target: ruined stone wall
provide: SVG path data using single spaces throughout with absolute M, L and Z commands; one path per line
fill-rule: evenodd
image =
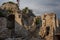
M 11 36 L 11 32 L 12 31 L 8 30 L 7 25 L 7 19 L 4 17 L 0 17 L 0 40 Z
M 15 13 L 15 20 L 18 24 L 23 25 L 22 22 L 22 15 L 17 13 Z
M 57 32 L 58 30 L 60 31 L 59 29 L 57 30 L 57 26 L 59 28 L 59 25 L 58 25 L 58 19 L 56 18 L 56 14 L 53 13 L 50 13 L 51 14 L 47 13 L 47 14 L 42 15 L 41 17 L 40 16 L 36 16 L 36 17 L 29 17 L 27 15 L 23 15 L 20 13 L 19 7 L 17 6 L 18 5 L 13 3 L 12 5 L 11 3 L 8 2 L 8 3 L 7 3 L 1 6 L 1 9 L 5 10 L 6 9 L 6 10 L 11 10 L 11 12 L 10 13 L 12 14 L 15 15 L 15 28 L 12 29 L 12 30 L 5 27 L 8 25 L 6 23 L 7 23 L 7 20 L 5 18 L 0 18 L 0 39 L 2 37 L 2 38 L 6 38 L 7 37 L 7 40 L 10 40 L 11 33 L 13 33 L 12 35 L 15 36 L 16 38 L 13 37 L 13 39 L 11 38 L 11 40 L 54 40 L 53 36 L 54 37 L 55 32 Z M 12 27 L 13 24 L 13 22 L 10 21 L 8 21 L 8 24 L 10 26 Z M 41 19 L 42 23 L 40 21 L 39 24 L 36 24 L 36 21 L 39 18 L 39 20 Z M 23 19 L 23 16 L 27 18 Z M 4 12 L 4 13 L 9 13 L 9 12 Z M 27 22 L 27 24 L 25 25 L 25 22 Z M 27 19 L 27 21 L 25 21 Z M 8 16 L 9 16 L 10 14 Z M 2 20 L 2 19 L 4 19 Z M 43 24 L 41 25 L 41 24 Z M 1 26 L 1 25 L 3 25 Z M 13 30 L 13 29 L 15 29 Z M 14 32 L 16 32 L 14 33 Z M 29 14 L 30 15 L 30 14 Z M 57 30 L 57 31 L 56 30 Z M 16 33 L 16 34 L 15 33 Z M 15 34 L 15 35 L 14 34 Z
M 0 28 L 6 28 L 7 24 L 7 21 L 6 23 L 7 19 L 3 17 L 0 17 Z
M 40 32 L 38 33 L 42 36 L 40 37 L 43 37 L 47 40 L 53 40 L 54 32 L 55 29 L 56 31 L 56 25 L 57 27 L 56 23 L 57 25 L 56 20 L 56 14 L 50 13 L 52 14 L 46 14 L 42 15 L 41 19 L 42 17 L 42 27 L 40 28 Z

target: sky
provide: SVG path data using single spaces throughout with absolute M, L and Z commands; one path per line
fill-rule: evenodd
M 46 12 L 55 12 L 60 19 L 60 0 L 20 0 L 20 9 L 22 9 L 26 7 L 29 7 L 27 8 L 32 9 L 34 14 L 38 16 L 44 14 Z M 5 2 L 11 1 L 16 2 L 16 0 L 2 0 L 4 1 L 0 0 L 0 4 L 4 3 Z

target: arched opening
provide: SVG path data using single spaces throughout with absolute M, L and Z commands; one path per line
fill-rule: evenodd
M 7 28 L 9 29 L 13 29 L 15 26 L 15 15 L 12 14 L 8 16 L 7 19 Z
M 7 17 L 9 21 L 14 21 L 15 19 L 15 15 L 12 14 Z
M 11 29 L 11 37 L 14 37 L 15 35 L 15 15 L 12 14 L 8 16 L 7 19 L 7 27 L 10 31 Z
M 50 27 L 48 27 L 50 26 L 46 27 L 46 36 L 49 35 Z

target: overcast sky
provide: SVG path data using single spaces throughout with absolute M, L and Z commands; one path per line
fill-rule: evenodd
M 59 18 L 60 16 L 60 0 L 20 0 L 20 9 L 22 9 L 26 7 L 28 7 L 33 10 L 33 11 L 36 15 L 40 15 L 46 12 L 55 12 L 58 16 Z M 16 0 L 0 0 L 0 4 L 2 4 L 4 2 L 11 1 L 16 2 Z

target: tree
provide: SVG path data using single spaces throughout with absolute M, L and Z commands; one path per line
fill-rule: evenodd
M 10 9 L 6 11 L 9 13 L 9 14 L 14 12 Z
M 39 25 L 42 26 L 42 20 L 39 18 L 37 18 L 35 23 L 37 24 L 35 25 Z
M 2 12 L 0 12 L 0 16 L 3 15 Z
M 29 10 L 28 7 L 26 7 L 21 11 L 25 14 L 27 14 Z
M 22 11 L 23 14 L 25 14 L 30 17 L 31 16 L 35 16 L 33 13 L 33 11 L 27 7 L 25 7 Z

